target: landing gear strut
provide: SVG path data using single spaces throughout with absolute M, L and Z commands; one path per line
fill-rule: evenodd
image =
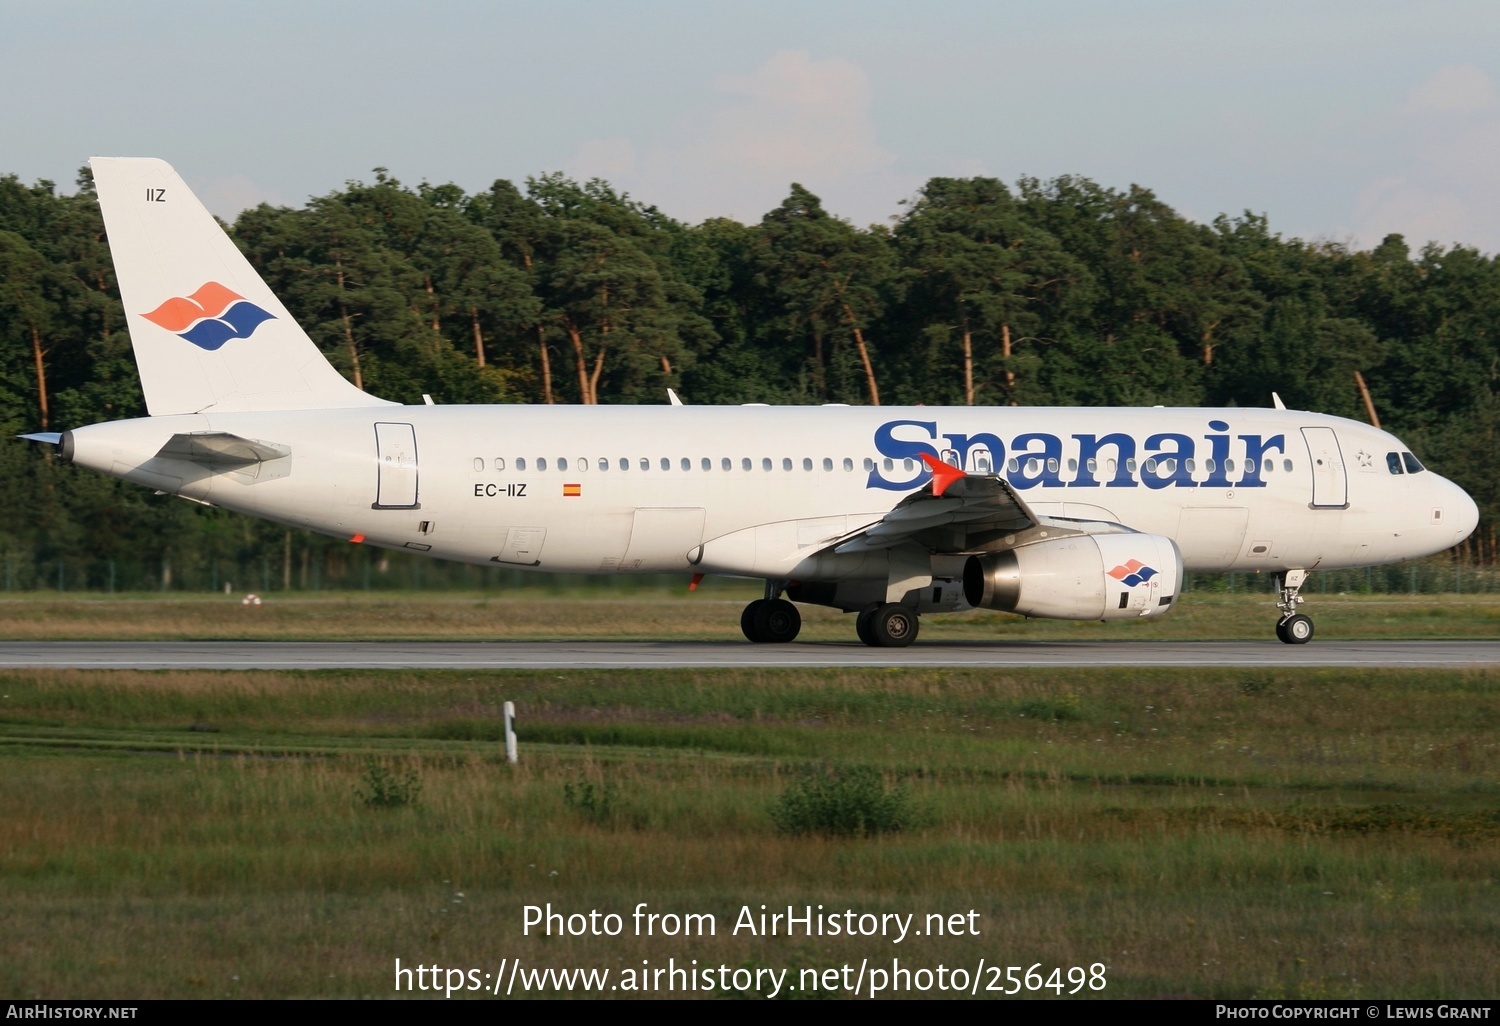
M 1308 571 L 1304 569 L 1287 570 L 1280 578 L 1280 593 L 1277 605 L 1281 613 L 1276 628 L 1277 639 L 1287 644 L 1305 644 L 1312 639 L 1314 632 L 1313 620 L 1297 612 L 1297 606 L 1304 601 L 1298 592 L 1307 579 Z
M 741 629 L 747 639 L 756 643 L 787 643 L 793 641 L 801 630 L 801 616 L 794 604 L 780 597 L 781 584 L 767 581 L 766 597 L 750 602 L 742 612 Z
M 874 605 L 859 613 L 856 620 L 856 631 L 861 641 L 872 647 L 907 647 L 915 641 L 919 628 L 919 620 L 916 612 L 898 603 L 888 603 L 883 605 Z

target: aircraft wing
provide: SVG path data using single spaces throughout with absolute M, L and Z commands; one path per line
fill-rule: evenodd
M 1042 521 L 1006 481 L 995 475 L 972 475 L 924 455 L 934 477 L 921 489 L 904 498 L 878 522 L 839 542 L 833 551 L 843 553 L 889 548 L 914 540 L 935 551 L 975 551 L 984 549 L 986 541 L 1037 530 Z
M 1116 525 L 1064 521 L 1036 514 L 1006 481 L 997 475 L 969 474 L 923 454 L 934 478 L 927 485 L 903 499 L 883 519 L 835 543 L 833 551 L 840 554 L 896 547 L 912 540 L 935 552 L 978 552 L 1014 547 L 1050 538 L 1128 530 Z

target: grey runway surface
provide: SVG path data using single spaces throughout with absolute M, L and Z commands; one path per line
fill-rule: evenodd
M 241 642 L 219 641 L 161 642 L 0 642 L 0 668 L 187 669 L 250 670 L 332 669 L 607 669 L 873 667 L 1106 667 L 1110 666 L 1215 667 L 1346 667 L 1447 668 L 1500 666 L 1500 641 L 1315 641 L 1302 647 L 1270 642 L 1086 642 L 920 643 L 909 649 L 872 649 L 856 643 L 796 643 L 788 645 L 754 645 L 743 642 Z

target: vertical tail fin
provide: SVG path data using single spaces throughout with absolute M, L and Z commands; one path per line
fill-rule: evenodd
M 391 405 L 354 387 L 333 368 L 171 166 L 156 158 L 92 158 L 91 164 L 148 409 L 152 415 L 223 411 L 258 411 Z

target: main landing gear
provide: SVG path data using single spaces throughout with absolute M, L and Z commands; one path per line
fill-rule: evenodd
M 1312 639 L 1314 632 L 1313 620 L 1297 612 L 1297 606 L 1304 601 L 1299 594 L 1300 589 L 1307 579 L 1308 571 L 1304 569 L 1288 570 L 1280 578 L 1280 593 L 1277 605 L 1281 612 L 1276 628 L 1276 633 L 1279 640 L 1287 644 L 1305 644 Z
M 907 647 L 915 641 L 919 630 L 919 619 L 916 612 L 898 603 L 870 606 L 857 615 L 856 630 L 861 641 L 872 647 Z
M 780 597 L 781 586 L 776 582 L 767 582 L 765 597 L 751 602 L 744 608 L 741 618 L 741 629 L 747 639 L 755 643 L 787 643 L 795 640 L 801 629 L 801 617 L 796 605 Z M 917 639 L 920 619 L 915 611 L 898 603 L 874 604 L 857 615 L 856 630 L 861 641 L 872 647 L 907 647 Z
M 781 588 L 777 583 L 767 582 L 766 597 L 750 602 L 742 612 L 741 629 L 747 639 L 756 643 L 787 643 L 795 640 L 801 629 L 801 618 L 795 604 L 779 597 Z

